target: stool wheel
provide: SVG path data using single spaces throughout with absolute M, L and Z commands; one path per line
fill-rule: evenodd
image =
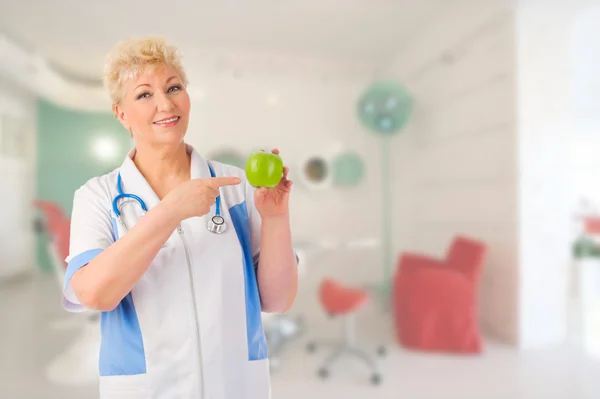
M 306 348 L 308 352 L 312 353 L 316 351 L 316 343 L 314 342 L 310 342 L 307 344 L 307 348 Z
M 373 373 L 371 377 L 371 383 L 374 385 L 380 385 L 382 379 L 380 374 L 376 373 Z
M 382 345 L 383 346 L 378 347 L 377 352 L 379 356 L 385 356 L 387 353 L 387 349 L 386 347 Z
M 322 377 L 320 378 L 325 379 L 329 377 L 329 371 L 325 368 L 320 368 L 318 372 L 319 377 Z

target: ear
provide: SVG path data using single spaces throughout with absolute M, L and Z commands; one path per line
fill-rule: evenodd
M 127 117 L 125 112 L 123 109 L 119 104 L 115 104 L 114 106 L 113 104 L 113 112 L 115 116 L 124 127 L 125 129 L 129 131 L 130 129 L 130 124 Z

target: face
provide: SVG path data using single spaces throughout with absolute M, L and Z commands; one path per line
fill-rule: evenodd
M 114 107 L 120 121 L 127 130 L 131 132 L 137 145 L 147 145 L 151 147 L 159 147 L 171 145 L 178 145 L 182 142 L 188 127 L 190 104 L 190 99 L 182 80 L 174 69 L 168 66 L 164 66 L 145 70 L 135 79 L 130 79 L 125 86 L 124 96 L 121 104 Z

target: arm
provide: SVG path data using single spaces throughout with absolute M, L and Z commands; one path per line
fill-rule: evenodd
M 71 285 L 75 295 L 84 307 L 102 311 L 109 311 L 115 308 L 120 302 L 132 289 L 137 282 L 143 275 L 162 246 L 177 227 L 178 222 L 167 209 L 163 202 L 152 209 L 125 235 L 100 253 L 85 266 L 76 271 L 71 278 Z
M 268 217 L 262 220 L 260 231 L 260 256 L 257 271 L 258 284 L 261 298 L 262 310 L 266 312 L 286 312 L 292 305 L 297 294 L 298 282 L 297 259 L 293 251 L 289 215 L 285 215 Z
M 430 256 L 418 253 L 406 252 L 401 255 L 399 265 L 400 265 L 399 270 L 405 273 L 411 272 L 425 268 L 444 268 L 444 262 L 440 260 Z
M 161 202 L 142 217 L 129 232 L 115 241 L 112 235 L 111 215 L 107 208 L 111 201 L 103 188 L 93 189 L 89 187 L 78 191 L 75 195 L 71 225 L 71 245 L 64 290 L 64 308 L 75 311 L 85 307 L 98 310 L 107 311 L 114 309 L 129 292 L 143 275 L 161 248 L 182 220 L 195 216 L 201 216 L 207 213 L 219 192 L 218 187 L 225 185 L 237 185 L 241 180 L 237 177 L 219 177 L 206 179 L 192 179 L 181 184 L 171 191 Z

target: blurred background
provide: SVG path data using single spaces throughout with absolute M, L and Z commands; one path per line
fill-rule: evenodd
M 192 113 L 187 139 L 204 157 L 244 167 L 248 155 L 257 149 L 278 147 L 295 183 L 290 208 L 294 240 L 301 261 L 300 290 L 295 306 L 286 315 L 263 315 L 270 347 L 273 398 L 600 398 L 600 156 L 600 3 L 596 1 L 355 0 L 291 1 L 146 1 L 1 0 L 0 28 L 0 268 L 0 398 L 97 398 L 98 314 L 67 314 L 61 307 L 62 282 L 68 245 L 68 225 L 74 191 L 89 179 L 117 168 L 133 145 L 127 133 L 113 116 L 101 79 L 105 54 L 118 41 L 129 36 L 164 34 L 182 50 L 191 85 Z M 338 347 L 349 349 L 332 364 L 326 360 Z

